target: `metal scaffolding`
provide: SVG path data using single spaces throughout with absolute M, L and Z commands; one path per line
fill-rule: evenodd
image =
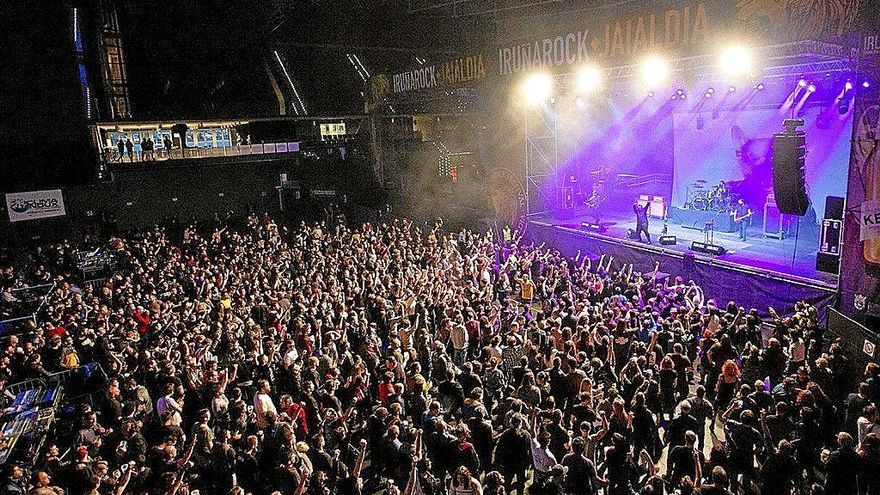
M 526 193 L 525 203 L 526 215 L 533 215 L 546 212 L 559 203 L 559 187 L 548 185 L 548 181 L 557 181 L 558 161 L 556 117 L 555 101 L 551 100 L 545 104 L 527 105 L 524 110 L 525 150 L 524 178 Z

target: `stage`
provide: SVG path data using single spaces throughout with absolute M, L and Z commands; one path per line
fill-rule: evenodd
M 786 309 L 799 300 L 808 300 L 820 306 L 834 305 L 837 291 L 837 275 L 816 270 L 816 256 L 818 241 L 815 230 L 803 227 L 797 239 L 793 237 L 781 239 L 765 238 L 759 225 L 751 226 L 746 242 L 739 240 L 737 233 L 714 232 L 714 243 L 725 248 L 728 253 L 718 256 L 692 252 L 690 248 L 693 241 L 706 242 L 706 233 L 669 222 L 666 233 L 677 236 L 677 245 L 659 245 L 659 237 L 664 229 L 663 219 L 650 219 L 649 224 L 653 245 L 627 239 L 627 230 L 635 228 L 635 219 L 631 212 L 627 215 L 619 212 L 602 216 L 600 224 L 604 231 L 598 232 L 582 227 L 581 222 L 594 222 L 595 218 L 578 211 L 576 215 L 563 219 L 555 218 L 549 214 L 531 215 L 526 234 L 527 238 L 536 242 L 546 242 L 560 250 L 565 256 L 574 256 L 578 249 L 586 253 L 613 255 L 616 260 L 644 267 L 652 266 L 654 261 L 661 261 L 661 271 L 695 280 L 703 287 L 708 297 L 716 298 L 722 305 L 734 296 L 748 307 L 754 306 L 764 313 L 771 304 L 778 310 Z

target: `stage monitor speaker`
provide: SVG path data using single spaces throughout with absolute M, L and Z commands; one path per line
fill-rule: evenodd
M 727 252 L 725 248 L 719 245 L 706 243 L 699 241 L 693 241 L 692 243 L 691 250 L 698 252 L 715 255 L 723 255 Z
M 826 196 L 824 219 L 843 220 L 844 212 L 844 198 L 835 196 Z
M 595 232 L 605 232 L 606 228 L 602 225 L 589 222 L 582 222 L 581 227 L 587 230 Z
M 805 175 L 804 167 L 806 150 L 805 145 L 805 135 L 801 132 L 791 134 L 787 133 L 779 133 L 774 135 L 773 144 L 773 175 L 775 199 L 781 213 L 802 216 L 806 214 L 809 206 L 809 200 L 806 192 Z
M 816 269 L 823 272 L 837 274 L 839 271 L 840 256 L 838 255 L 820 252 L 817 254 Z
M 661 245 L 673 245 L 677 244 L 677 237 L 674 235 L 662 235 L 659 237 L 659 241 Z

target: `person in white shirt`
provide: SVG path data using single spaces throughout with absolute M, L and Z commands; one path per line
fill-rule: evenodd
M 257 381 L 257 392 L 254 397 L 254 407 L 256 415 L 257 424 L 259 428 L 265 428 L 268 424 L 266 415 L 271 412 L 272 413 L 277 414 L 277 410 L 273 403 L 272 398 L 268 395 L 270 391 L 270 386 L 268 380 L 262 379 Z
M 166 394 L 158 399 L 156 405 L 156 410 L 160 417 L 167 411 L 172 412 L 171 423 L 176 426 L 180 426 L 182 422 L 182 407 L 173 396 L 175 391 L 175 387 L 173 383 L 168 383 L 166 386 Z
M 554 454 L 549 450 L 550 434 L 545 431 L 538 434 L 537 417 L 533 415 L 530 433 L 531 435 L 531 452 L 533 461 L 534 475 L 534 485 L 538 486 L 542 486 L 545 481 L 550 478 L 552 469 L 557 463 Z

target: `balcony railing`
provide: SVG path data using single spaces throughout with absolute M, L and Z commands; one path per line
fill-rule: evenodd
M 116 147 L 110 147 L 102 149 L 101 158 L 104 162 L 109 164 L 176 160 L 244 156 L 270 154 L 277 154 L 294 153 L 299 151 L 300 142 L 277 142 L 269 143 L 248 144 L 233 146 L 208 148 L 196 147 L 165 149 L 157 149 L 152 151 L 132 150 L 131 156 L 127 152 L 121 155 Z

